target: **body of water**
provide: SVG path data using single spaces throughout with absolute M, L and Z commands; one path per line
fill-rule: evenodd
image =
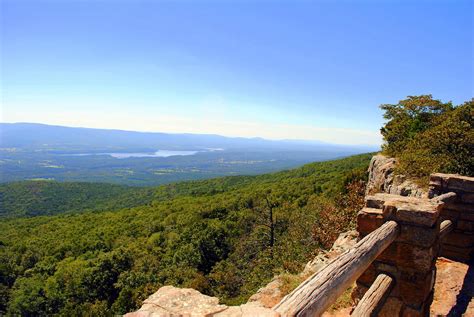
M 69 156 L 78 156 L 101 155 L 108 155 L 120 159 L 137 157 L 141 158 L 146 157 L 160 157 L 181 156 L 185 156 L 194 155 L 200 151 L 190 151 L 168 150 L 157 150 L 159 151 L 144 153 L 146 152 L 120 153 L 89 153 L 73 154 L 69 154 Z

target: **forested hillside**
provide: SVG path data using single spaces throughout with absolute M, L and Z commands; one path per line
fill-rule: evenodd
M 147 204 L 151 201 L 154 191 L 150 188 L 138 188 L 102 183 L 79 183 L 75 182 L 67 183 L 62 183 L 51 181 L 25 181 L 0 184 L 0 217 L 17 216 L 29 216 L 50 215 L 67 212 L 71 212 L 109 210 L 113 210 L 121 208 L 129 208 L 134 206 Z
M 96 316 L 118 314 L 133 310 L 149 295 L 161 286 L 169 284 L 194 288 L 206 294 L 217 296 L 225 303 L 236 303 L 244 301 L 278 272 L 296 273 L 321 248 L 329 246 L 338 234 L 352 225 L 352 221 L 362 202 L 365 174 L 371 155 L 365 154 L 339 160 L 309 164 L 294 170 L 258 176 L 232 177 L 167 185 L 149 189 L 133 189 L 122 187 L 72 183 L 15 183 L 2 187 L 2 204 L 11 217 L 0 222 L 0 314 L 42 315 L 57 314 L 71 316 L 88 314 Z M 62 214 L 47 216 L 24 217 L 58 212 Z

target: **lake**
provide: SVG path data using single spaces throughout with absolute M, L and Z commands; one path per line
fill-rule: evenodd
M 91 153 L 71 154 L 67 156 L 78 156 L 101 155 L 108 155 L 120 159 L 137 157 L 141 158 L 146 157 L 160 157 L 181 156 L 185 156 L 194 155 L 200 151 L 191 151 L 169 150 L 157 150 L 159 151 L 149 153 L 144 152 L 124 153 L 126 152 L 119 153 Z

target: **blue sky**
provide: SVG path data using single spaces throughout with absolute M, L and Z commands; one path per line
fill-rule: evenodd
M 168 1 L 109 0 L 85 1 L 1 0 L 1 121 L 6 122 L 37 122 L 64 125 L 149 131 L 211 133 L 234 136 L 257 136 L 274 139 L 313 139 L 346 144 L 380 144 L 379 129 L 383 121 L 378 105 L 397 101 L 411 95 L 431 93 L 436 98 L 458 104 L 473 98 L 473 29 L 473 5 L 471 1 Z

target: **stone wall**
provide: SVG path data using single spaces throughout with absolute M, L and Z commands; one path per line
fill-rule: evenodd
M 438 252 L 438 237 L 440 221 L 439 215 L 443 206 L 442 202 L 425 198 L 409 197 L 383 193 L 366 196 L 366 206 L 358 213 L 357 228 L 361 237 L 365 236 L 379 227 L 388 220 L 395 220 L 400 226 L 400 235 L 372 264 L 360 277 L 357 281 L 357 286 L 353 296 L 356 300 L 361 298 L 375 280 L 380 273 L 387 274 L 395 280 L 395 285 L 391 291 L 388 298 L 378 316 L 426 316 L 429 312 L 429 308 L 433 298 L 433 287 L 435 280 L 435 265 Z
M 429 196 L 432 198 L 451 192 L 457 193 L 455 198 L 447 200 L 441 214 L 441 220 L 452 220 L 455 229 L 442 241 L 441 245 L 440 256 L 463 262 L 468 262 L 474 256 L 474 177 L 468 177 L 451 174 L 438 174 L 431 174 L 430 181 L 430 189 Z
M 396 241 L 383 252 L 357 281 L 357 287 L 353 294 L 355 300 L 360 299 L 374 281 L 378 274 L 384 273 L 393 277 L 396 283 L 378 316 L 428 316 L 429 307 L 433 299 L 433 287 L 436 277 L 435 261 L 439 255 L 458 261 L 468 262 L 474 256 L 474 177 L 446 174 L 431 174 L 429 193 L 406 179 L 401 184 L 393 173 L 395 160 L 378 155 L 372 159 L 365 207 L 358 214 L 357 224 L 360 237 L 365 236 L 379 227 L 386 221 L 395 220 L 400 226 L 400 234 Z M 439 224 L 446 219 L 453 221 L 454 230 L 441 241 L 439 239 Z M 370 195 L 378 190 L 383 192 Z

